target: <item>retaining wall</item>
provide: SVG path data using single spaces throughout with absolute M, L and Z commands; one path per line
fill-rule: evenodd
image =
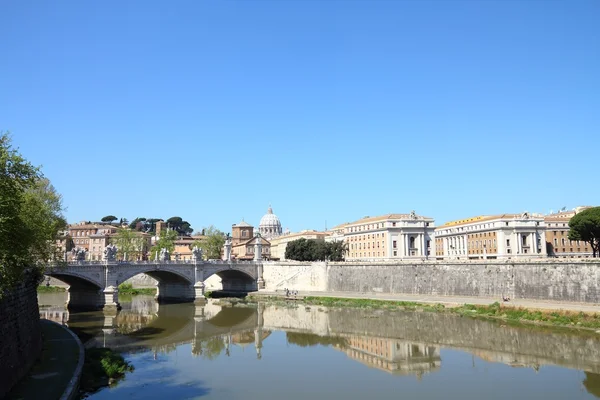
M 14 290 L 4 294 L 0 301 L 0 398 L 4 397 L 8 392 L 20 379 L 26 375 L 40 354 L 42 343 L 37 296 L 37 280 L 29 279 L 30 280 Z
M 413 262 L 325 263 L 274 262 L 265 264 L 263 275 L 266 290 L 280 290 L 286 287 L 293 290 L 306 291 L 378 293 L 486 297 L 496 297 L 507 296 L 512 298 L 546 300 L 570 302 L 600 303 L 600 261 L 565 261 L 545 260 L 543 261 L 517 261 L 443 262 L 421 261 Z

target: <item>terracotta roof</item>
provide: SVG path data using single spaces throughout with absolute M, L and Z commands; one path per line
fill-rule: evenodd
M 243 220 L 241 222 L 237 224 L 233 224 L 232 226 L 237 227 L 254 227 Z

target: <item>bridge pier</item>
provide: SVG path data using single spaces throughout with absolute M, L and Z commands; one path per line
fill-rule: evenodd
M 68 311 L 85 311 L 98 310 L 102 309 L 104 302 L 102 290 L 98 288 L 77 288 L 70 286 L 67 290 L 67 298 L 66 303 Z
M 114 286 L 109 286 L 103 290 L 104 300 L 104 304 L 103 302 L 102 309 L 106 312 L 116 312 L 121 309 L 118 299 L 118 288 Z

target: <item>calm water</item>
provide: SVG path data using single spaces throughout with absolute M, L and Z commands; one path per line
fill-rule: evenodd
M 211 301 L 203 307 L 192 304 L 157 305 L 149 295 L 121 299 L 123 309 L 116 317 L 99 313 L 68 313 L 63 310 L 64 294 L 40 295 L 41 314 L 78 330 L 88 346 L 106 346 L 120 350 L 135 367 L 135 371 L 114 387 L 104 389 L 90 396 L 93 400 L 108 399 L 463 399 L 600 399 L 600 335 L 512 326 L 442 314 L 356 310 L 298 306 L 280 307 L 261 304 L 253 307 L 222 307 Z

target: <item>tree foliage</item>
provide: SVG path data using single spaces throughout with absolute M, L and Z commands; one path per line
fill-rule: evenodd
M 593 207 L 582 211 L 573 216 L 570 220 L 569 223 L 570 230 L 568 236 L 569 240 L 579 240 L 589 243 L 592 249 L 593 257 L 600 256 L 600 207 Z
M 150 255 L 152 260 L 156 259 L 157 254 L 160 254 L 161 249 L 166 248 L 171 254 L 174 250 L 175 246 L 175 241 L 177 238 L 177 232 L 173 230 L 165 230 L 161 231 L 158 239 L 150 250 L 151 254 Z
M 168 225 L 168 227 L 176 231 L 181 235 L 186 236 L 190 236 L 193 231 L 189 222 L 185 221 L 180 217 L 176 216 L 170 218 L 166 221 Z
M 24 159 L 17 150 L 12 148 L 10 136 L 6 133 L 0 133 L 0 297 L 3 291 L 22 281 L 25 271 L 31 270 L 37 278 L 41 275 L 41 269 L 47 260 L 60 259 L 56 242 L 59 230 L 66 228 L 66 222 L 62 215 L 62 199 L 48 180 L 44 178 L 40 170 Z
M 133 258 L 143 258 L 148 250 L 146 239 L 138 232 L 128 228 L 122 227 L 117 230 L 117 234 L 110 241 L 117 246 L 119 256 L 126 260 Z
M 198 245 L 202 248 L 204 255 L 206 259 L 221 259 L 221 252 L 225 242 L 225 236 L 223 232 L 222 232 L 212 225 L 208 226 L 210 227 L 205 227 L 203 230 L 205 237 L 203 240 L 199 241 Z
M 102 222 L 106 222 L 110 223 L 117 220 L 118 218 L 116 216 L 112 215 L 107 215 L 101 219 Z
M 302 238 L 292 241 L 287 244 L 285 255 L 286 259 L 301 261 L 343 261 L 347 248 L 345 243 L 336 241 L 334 242 L 326 242 L 321 239 L 309 239 Z

